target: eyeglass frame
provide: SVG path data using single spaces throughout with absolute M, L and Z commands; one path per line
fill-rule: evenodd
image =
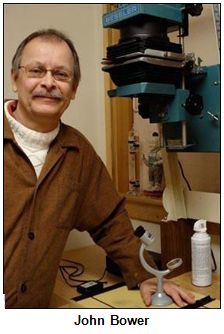
M 25 66 L 21 65 L 18 67 L 19 69 L 24 68 L 25 70 L 26 75 L 30 78 L 34 78 L 38 79 L 44 78 L 46 76 L 47 72 L 51 72 L 52 77 L 57 81 L 62 82 L 69 82 L 73 80 L 74 78 L 74 73 L 71 72 L 67 70 L 61 70 L 61 72 L 62 71 L 69 75 L 69 76 L 68 80 L 62 80 L 55 77 L 54 71 L 60 71 L 60 70 L 61 69 L 47 69 L 43 66 L 34 66 L 30 68 L 40 67 L 41 70 L 43 70 L 43 76 L 36 77 L 34 76 L 29 76 L 28 70 L 27 68 L 32 65 L 27 65 Z

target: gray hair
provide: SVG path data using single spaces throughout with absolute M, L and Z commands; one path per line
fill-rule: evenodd
M 44 29 L 32 33 L 22 41 L 17 49 L 15 54 L 12 60 L 12 69 L 14 73 L 18 73 L 23 51 L 25 47 L 28 43 L 34 39 L 39 37 L 48 40 L 62 41 L 66 42 L 70 49 L 72 53 L 74 61 L 74 84 L 78 84 L 81 78 L 80 66 L 79 62 L 79 58 L 75 49 L 73 42 L 63 33 L 57 30 L 53 29 Z

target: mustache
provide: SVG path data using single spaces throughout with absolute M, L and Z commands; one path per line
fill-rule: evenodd
M 53 98 L 61 100 L 66 100 L 66 99 L 63 95 L 62 93 L 55 91 L 50 92 L 44 91 L 37 91 L 32 94 L 33 97 L 40 97 Z

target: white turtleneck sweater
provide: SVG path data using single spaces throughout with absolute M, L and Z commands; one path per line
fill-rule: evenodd
M 12 116 L 10 114 L 8 110 L 7 106 L 10 102 L 10 101 L 5 104 L 5 113 L 8 120 L 16 141 L 21 148 L 27 156 L 31 162 L 35 170 L 38 179 L 45 161 L 50 144 L 54 139 L 57 135 L 60 129 L 59 123 L 57 127 L 52 131 L 47 133 L 43 133 L 32 130 L 24 126 L 20 123 Z

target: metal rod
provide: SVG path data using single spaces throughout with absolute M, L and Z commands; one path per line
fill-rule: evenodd
M 182 121 L 182 143 L 183 147 L 186 147 L 187 145 L 187 138 L 186 125 L 186 121 Z
M 160 144 L 161 147 L 164 147 L 164 139 L 163 132 L 163 128 L 162 124 L 159 124 L 158 128 L 159 130 Z
M 182 73 L 182 82 L 181 86 L 184 91 L 185 89 L 185 71 L 183 68 Z
M 182 76 L 182 82 L 181 86 L 184 91 L 185 89 L 185 71 L 183 67 Z M 182 53 L 185 54 L 185 50 L 184 37 L 181 37 L 182 46 Z M 181 28 L 181 36 L 183 35 L 183 28 Z
M 212 118 L 217 121 L 219 120 L 219 118 L 213 114 L 208 111 L 207 110 L 207 114 Z

